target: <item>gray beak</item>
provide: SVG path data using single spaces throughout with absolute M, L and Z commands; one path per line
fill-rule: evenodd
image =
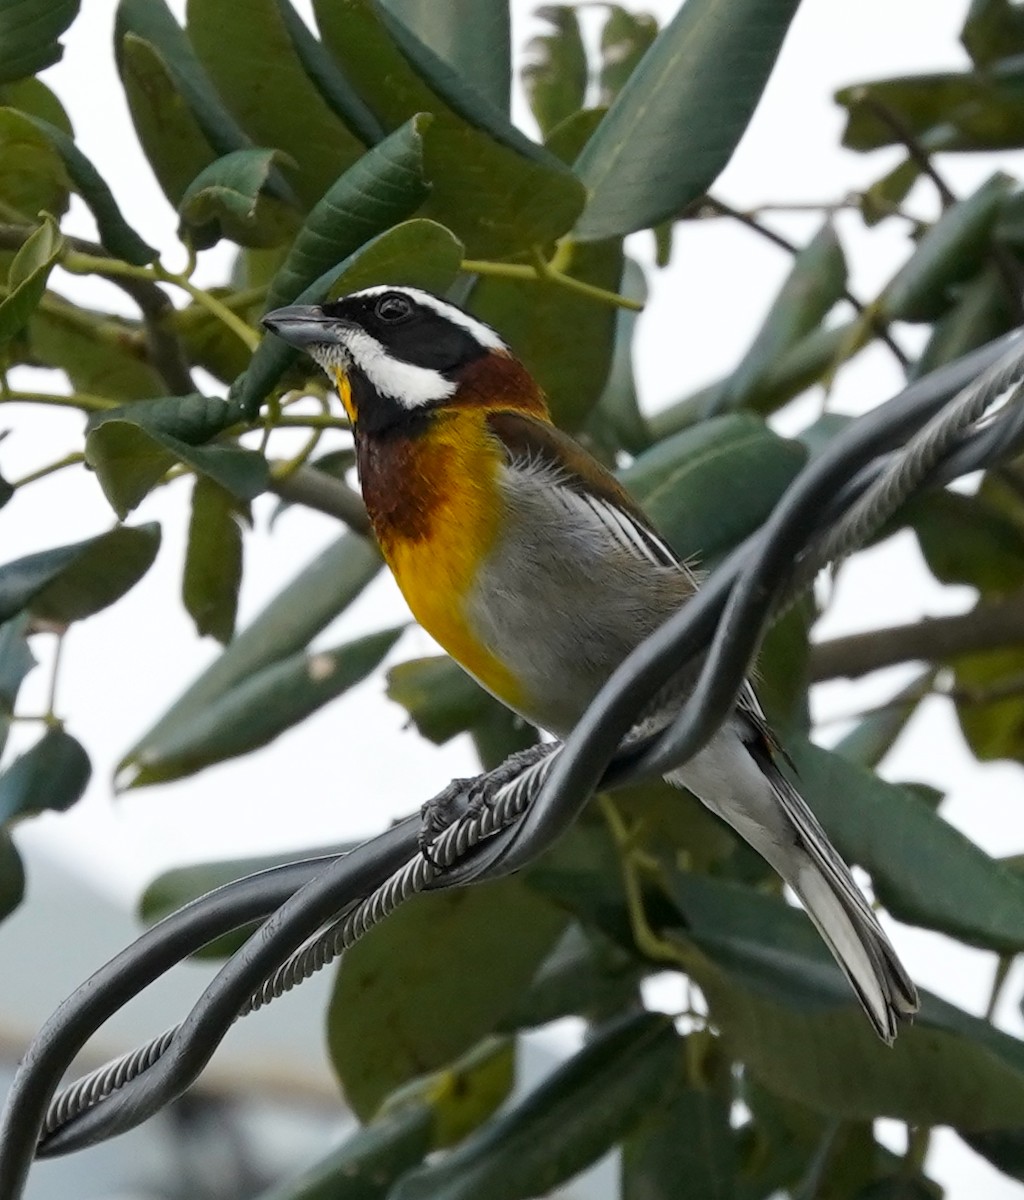
M 292 305 L 276 309 L 266 314 L 261 322 L 265 328 L 293 346 L 303 349 L 311 345 L 335 343 L 338 339 L 336 331 L 338 320 L 325 317 L 321 307 L 314 305 Z

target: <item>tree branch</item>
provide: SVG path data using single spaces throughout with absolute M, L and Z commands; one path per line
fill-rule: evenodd
M 837 678 L 857 678 L 876 670 L 901 663 L 914 661 L 941 662 L 958 656 L 1024 644 L 1024 590 L 998 602 L 980 604 L 970 612 L 956 616 L 925 619 L 916 623 L 837 638 L 811 647 L 810 676 L 813 682 Z
M 302 466 L 289 473 L 285 478 L 272 479 L 268 489 L 290 503 L 296 503 L 337 518 L 354 531 L 365 536 L 370 536 L 370 525 L 364 504 L 360 496 L 343 482 L 313 468 Z
M 153 282 L 127 277 L 104 276 L 126 293 L 139 308 L 146 335 L 146 343 L 149 361 L 173 395 L 187 394 L 196 390 L 180 340 L 170 324 L 174 311 L 173 304 L 163 289 Z M 6 224 L 0 226 L 0 249 L 18 250 L 35 230 L 30 226 Z M 83 239 L 62 235 L 66 243 L 76 252 L 96 257 L 110 259 L 109 253 L 99 244 Z

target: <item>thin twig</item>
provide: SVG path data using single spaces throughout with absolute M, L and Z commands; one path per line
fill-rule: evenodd
M 869 111 L 892 132 L 914 162 L 933 182 L 939 194 L 942 207 L 947 208 L 956 202 L 956 197 L 934 166 L 930 156 L 902 116 L 865 91 L 855 97 L 855 102 Z
M 811 652 L 810 673 L 812 681 L 840 678 L 855 678 L 886 667 L 910 661 L 942 662 L 961 655 L 993 650 L 1024 643 L 1024 592 L 1019 592 L 1001 601 L 981 604 L 968 613 L 955 616 L 925 619 L 921 621 L 860 634 L 849 635 L 814 645 Z
M 370 534 L 370 524 L 362 498 L 342 481 L 308 466 L 301 466 L 284 477 L 276 479 L 272 474 L 269 490 L 283 499 L 324 513 L 340 520 L 354 531 L 364 536 Z
M 800 247 L 776 231 L 763 224 L 751 213 L 735 209 L 714 197 L 709 195 L 704 197 L 699 213 L 703 213 L 704 208 L 710 208 L 714 214 L 734 219 L 795 257 L 800 253 Z M 845 285 L 841 295 L 867 323 L 874 334 L 885 344 L 905 371 L 911 361 L 893 337 L 885 321 L 868 306 L 862 303 Z

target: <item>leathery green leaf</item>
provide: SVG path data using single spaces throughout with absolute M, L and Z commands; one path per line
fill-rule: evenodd
M 0 346 L 7 342 L 27 324 L 43 295 L 50 272 L 62 253 L 63 241 L 59 229 L 48 216 L 39 228 L 32 233 L 15 256 L 8 275 L 7 292 L 0 304 Z
M 646 419 L 640 411 L 636 389 L 633 359 L 633 341 L 639 312 L 619 308 L 615 315 L 615 331 L 612 357 L 606 382 L 594 414 L 609 423 L 619 443 L 632 454 L 638 454 L 649 447 L 653 439 Z M 647 298 L 647 285 L 643 270 L 634 260 L 626 258 L 623 265 L 622 280 L 618 288 L 621 294 L 643 305 Z
M 574 167 L 590 195 L 575 232 L 588 241 L 624 235 L 680 213 L 688 204 L 707 191 L 730 158 L 757 105 L 799 0 L 688 0 L 650 46 Z
M 975 63 L 981 67 L 1002 59 L 1024 53 L 1024 16 L 1019 5 L 1007 0 L 972 0 L 961 34 L 961 41 Z
M 0 104 L 16 109 L 28 115 L 42 118 L 54 125 L 70 136 L 73 136 L 73 129 L 66 111 L 58 98 L 46 84 L 35 78 L 24 78 L 16 82 L 0 86 Z
M 398 1085 L 453 1061 L 487 1034 L 495 1030 L 554 943 L 566 920 L 563 914 L 526 890 L 521 881 L 509 879 L 472 888 L 417 896 L 347 952 L 340 964 L 328 1017 L 328 1039 L 332 1060 L 353 1109 L 365 1120 L 373 1114 L 384 1097 Z
M 313 5 L 324 40 L 348 76 L 387 127 L 393 128 L 419 112 L 433 112 L 435 119 L 425 137 L 424 171 L 433 188 L 422 213 L 450 227 L 472 258 L 507 258 L 556 239 L 568 230 L 583 206 L 584 189 L 563 164 L 512 126 L 506 117 L 385 9 L 376 7 L 368 0 L 319 1 Z M 389 81 L 386 90 L 378 86 L 381 77 Z
M 177 730 L 191 723 L 195 714 L 201 713 L 244 681 L 261 673 L 266 667 L 294 656 L 358 597 L 382 567 L 382 560 L 375 546 L 366 539 L 347 531 L 332 543 L 276 595 L 220 656 L 192 683 L 148 732 L 128 751 L 117 770 L 128 779 L 153 746 L 161 745 L 177 736 Z
M 455 1149 L 448 1157 L 407 1174 L 391 1192 L 391 1200 L 471 1200 L 486 1196 L 490 1200 L 514 1200 L 546 1194 L 597 1159 L 670 1095 L 682 1069 L 681 1043 L 668 1017 L 645 1012 L 608 1024 L 597 1031 L 585 1047 L 522 1101 Z
M 527 47 L 528 60 L 522 71 L 523 82 L 533 114 L 545 137 L 559 124 L 584 107 L 589 72 L 586 53 L 581 34 L 577 8 L 566 5 L 545 5 L 536 12 L 552 26 L 552 31 L 533 37 Z
M 998 172 L 969 197 L 951 206 L 925 234 L 917 245 L 912 256 L 885 288 L 877 304 L 884 318 L 914 321 L 932 321 L 941 316 L 955 300 L 950 290 L 975 274 L 988 252 L 992 233 L 1001 204 L 1013 186 L 1012 180 Z
M 205 250 L 223 237 L 244 246 L 271 247 L 287 241 L 298 223 L 298 217 L 293 209 L 265 191 L 275 172 L 275 163 L 283 157 L 279 151 L 255 148 L 235 151 L 216 160 L 204 168 L 185 190 L 178 207 L 181 224 L 178 235 Z
M 1002 759 L 1024 761 L 1024 647 L 1011 647 L 1006 649 L 962 656 L 953 661 L 956 681 L 956 712 L 963 733 L 974 754 L 983 761 Z
M 1024 1100 L 1024 1043 L 930 995 L 923 994 L 921 1009 L 912 1025 L 903 1025 L 893 1047 L 886 1047 L 873 1032 L 849 986 L 805 915 L 782 901 L 730 882 L 674 872 L 667 885 L 687 924 L 674 935 L 689 946 L 688 972 L 703 990 L 725 1044 L 771 1091 L 833 1116 L 864 1121 L 887 1115 L 922 1125 L 949 1124 L 972 1130 L 1003 1127 L 1018 1120 Z
M 928 567 L 938 580 L 946 584 L 961 583 L 975 587 L 985 596 L 991 598 L 1009 594 L 1024 586 L 1024 504 L 1008 502 L 996 489 L 984 486 L 978 494 L 971 496 L 944 490 L 915 498 L 906 509 L 906 522 L 914 531 Z
M 412 1167 L 421 1162 L 431 1148 L 434 1116 L 429 1104 L 410 1104 L 386 1113 L 353 1133 L 338 1147 L 318 1162 L 263 1194 L 259 1200 L 384 1200 L 393 1184 Z
M 508 0 L 450 0 L 442 6 L 431 0 L 381 0 L 382 4 L 447 66 L 466 79 L 468 84 L 498 110 L 507 115 L 510 101 L 511 75 L 510 18 Z
M 331 109 L 304 70 L 276 0 L 247 0 L 241 14 L 237 0 L 189 0 L 187 7 L 187 29 L 190 42 L 221 97 L 255 144 L 279 149 L 298 166 L 291 180 L 305 211 L 312 207 L 338 176 L 361 156 L 364 144 Z
M 804 336 L 817 328 L 843 294 L 846 286 L 847 272 L 843 251 L 831 222 L 827 222 L 818 234 L 797 256 L 782 288 L 771 304 L 765 321 L 747 352 L 716 398 L 709 415 L 744 408 L 756 395 L 767 369 Z
M 25 886 L 25 875 L 20 856 L 8 834 L 0 829 L 0 921 L 16 908 L 23 898 Z
M 35 553 L 0 568 L 0 622 L 26 609 L 39 619 L 61 625 L 88 617 L 117 601 L 145 574 L 154 559 L 160 543 L 160 527 L 153 523 L 136 527 L 119 526 L 101 535 L 76 543 Z
M 208 477 L 198 476 L 194 485 L 183 581 L 183 600 L 200 636 L 210 634 L 223 644 L 229 643 L 234 632 L 242 570 L 242 515 L 232 494 Z
M 299 231 L 284 262 L 271 283 L 266 305 L 267 311 L 289 303 L 321 275 L 357 251 L 361 246 L 411 215 L 421 204 L 429 191 L 423 173 L 423 132 L 432 120 L 428 114 L 418 114 L 359 159 L 324 192 Z
M 932 806 L 909 790 L 886 782 L 861 766 L 791 736 L 786 745 L 797 767 L 800 789 L 844 857 L 866 868 L 871 874 L 877 896 L 895 917 L 913 924 L 946 932 L 969 944 L 1009 953 L 1024 948 L 1024 879 L 1004 868 L 936 813 Z
M 988 264 L 965 286 L 954 304 L 935 324 L 923 351 L 915 363 L 910 378 L 918 378 L 994 339 L 1014 326 L 1016 319 L 1005 280 L 993 264 Z
M 157 258 L 157 251 L 144 242 L 125 220 L 110 189 L 92 163 L 78 148 L 74 141 L 62 129 L 39 117 L 30 117 L 31 122 L 48 138 L 62 158 L 74 189 L 89 208 L 96 222 L 100 242 L 113 255 L 135 265 L 145 265 Z
M 29 222 L 34 222 L 42 211 L 59 218 L 68 208 L 70 181 L 62 158 L 52 143 L 27 114 L 12 108 L 0 108 L 0 160 L 5 165 L 0 181 L 0 201 Z
M 0 773 L 0 825 L 48 810 L 63 811 L 72 806 L 83 794 L 91 774 L 89 758 L 81 744 L 61 727 L 48 728 L 38 741 Z
M 25 639 L 29 621 L 27 612 L 0 623 L 0 756 L 3 753 L 18 693 L 23 679 L 37 663 Z
M 711 419 L 659 442 L 620 474 L 623 482 L 639 500 L 654 523 L 680 557 L 708 559 L 718 556 L 760 526 L 804 463 L 807 451 L 799 443 L 778 437 L 759 418 L 739 413 Z M 728 505 L 709 503 L 709 497 L 730 496 Z M 740 494 L 733 485 L 740 476 L 746 484 Z
M 164 736 L 148 735 L 143 745 L 123 763 L 118 776 L 118 789 L 141 787 L 180 778 L 216 763 L 253 751 L 269 742 L 366 678 L 380 663 L 404 629 L 395 627 L 327 650 L 301 652 L 270 665 L 176 723 Z
M 607 382 L 615 339 L 616 309 L 549 282 L 480 276 L 474 286 L 467 305 L 473 313 L 500 331 L 545 392 L 554 421 L 570 431 L 579 430 L 598 401 Z M 612 292 L 618 289 L 624 265 L 620 241 L 574 245 L 566 273 Z
M 117 64 L 136 134 L 160 186 L 170 203 L 176 208 L 189 184 L 216 158 L 216 154 L 180 90 L 165 60 L 154 45 L 132 32 L 126 32 L 117 45 Z
M 63 48 L 58 39 L 77 16 L 81 0 L 6 0 L 0 6 L 0 83 L 19 80 L 55 63 L 62 57 Z
M 146 427 L 131 420 L 113 418 L 98 424 L 87 434 L 85 455 L 111 505 L 121 519 L 137 506 L 174 463 L 181 462 L 218 483 L 239 500 L 248 501 L 265 490 L 269 479 L 269 471 L 265 458 L 257 452 L 230 444 L 190 445 L 154 427 Z
M 852 762 L 871 769 L 875 769 L 891 749 L 915 712 L 935 674 L 933 669 L 919 674 L 888 703 L 860 719 L 854 727 L 835 744 L 833 752 Z
M 295 298 L 294 303 L 322 303 L 325 299 L 375 284 L 386 283 L 421 287 L 443 294 L 458 275 L 463 255 L 463 247 L 447 229 L 431 221 L 415 219 L 393 227 L 353 253 L 338 266 L 326 272 Z M 288 367 L 299 358 L 299 352 L 280 339 L 268 334 L 262 341 L 245 372 L 232 386 L 232 396 L 247 416 L 254 417 L 262 401 L 277 384 Z

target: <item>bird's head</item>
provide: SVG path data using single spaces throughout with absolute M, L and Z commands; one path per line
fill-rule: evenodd
M 537 386 L 494 329 L 452 304 L 418 288 L 386 285 L 368 288 L 322 305 L 293 305 L 269 312 L 262 320 L 266 328 L 294 346 L 304 349 L 335 382 L 347 414 L 359 433 L 376 434 L 409 424 L 451 406 L 513 407 L 543 413 L 546 407 Z

